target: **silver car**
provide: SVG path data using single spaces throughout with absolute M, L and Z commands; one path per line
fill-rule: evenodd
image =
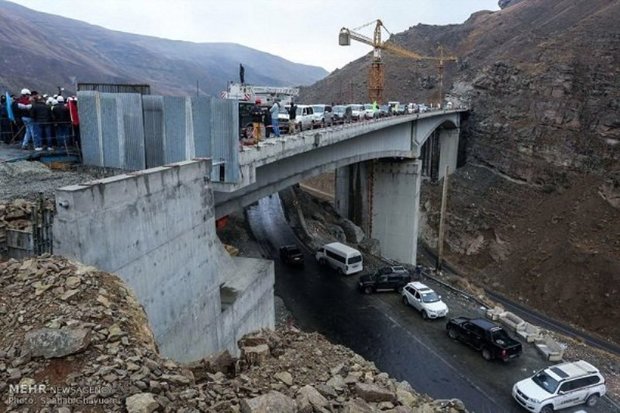
M 320 127 L 332 126 L 334 122 L 332 109 L 331 105 L 321 104 L 316 104 L 312 106 L 314 113 L 314 125 Z

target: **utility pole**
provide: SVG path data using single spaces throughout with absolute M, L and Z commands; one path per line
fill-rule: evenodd
M 443 185 L 442 194 L 441 206 L 440 213 L 440 218 L 438 236 L 437 256 L 436 269 L 437 273 L 441 270 L 442 266 L 443 246 L 444 232 L 444 228 L 445 214 L 447 201 L 448 179 L 448 166 L 446 166 Z

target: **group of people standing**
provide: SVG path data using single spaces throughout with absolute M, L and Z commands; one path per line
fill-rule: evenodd
M 281 137 L 279 117 L 281 110 L 281 99 L 275 99 L 274 104 L 266 111 L 261 105 L 261 99 L 256 99 L 254 105 L 251 110 L 253 129 L 252 136 L 255 143 L 257 143 L 263 140 L 262 133 L 262 128 L 264 125 L 265 133 L 265 138 L 269 138 L 272 131 L 275 137 Z M 293 101 L 287 111 L 289 115 L 289 122 L 287 126 L 289 131 L 289 133 L 295 129 L 295 120 L 297 107 Z
M 46 95 L 41 95 L 34 91 L 24 88 L 18 97 L 6 95 L 2 97 L 1 115 L 2 119 L 1 127 L 2 137 L 6 144 L 12 142 L 16 136 L 22 136 L 20 131 L 24 131 L 21 140 L 21 148 L 25 150 L 34 149 L 35 151 L 50 150 L 54 150 L 54 145 L 65 148 L 68 144 L 72 144 L 73 129 L 72 124 L 72 105 L 77 118 L 77 106 L 71 102 L 65 102 L 65 98 L 61 94 L 50 97 Z M 12 131 L 14 125 L 20 126 L 17 132 Z M 10 130 L 10 134 L 5 133 Z

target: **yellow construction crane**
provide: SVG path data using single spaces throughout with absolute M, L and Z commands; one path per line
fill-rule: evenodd
M 386 29 L 381 20 L 378 19 L 353 29 L 341 28 L 339 35 L 339 45 L 344 46 L 349 46 L 352 39 L 373 46 L 373 58 L 369 72 L 368 91 L 371 102 L 376 101 L 383 104 L 384 76 L 384 69 L 381 54 L 381 50 L 387 50 L 397 55 L 418 60 L 432 60 L 438 62 L 440 87 L 439 94 L 440 104 L 443 100 L 443 70 L 445 61 L 455 61 L 459 60 L 454 56 L 448 56 L 444 55 L 443 47 L 439 46 L 439 56 L 425 56 L 403 48 L 393 43 L 381 40 L 382 29 L 391 35 L 391 33 Z M 375 26 L 373 38 L 363 35 L 357 31 L 374 23 Z

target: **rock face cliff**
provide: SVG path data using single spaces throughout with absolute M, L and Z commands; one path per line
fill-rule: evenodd
M 472 109 L 460 136 L 465 142 L 467 166 L 456 172 L 450 190 L 447 241 L 450 259 L 481 284 L 499 290 L 545 312 L 620 342 L 620 313 L 616 308 L 620 292 L 620 234 L 620 26 L 620 2 L 612 0 L 523 0 L 499 2 L 502 10 L 495 12 L 482 11 L 474 14 L 462 25 L 438 26 L 419 25 L 392 37 L 391 41 L 425 55 L 436 54 L 436 44 L 442 44 L 448 52 L 459 57 L 458 64 L 446 63 L 444 82 L 447 100 L 468 105 Z M 436 103 L 438 99 L 438 70 L 431 63 L 408 60 L 385 53 L 386 84 L 384 96 L 390 100 Z M 302 93 L 308 101 L 327 96 L 334 101 L 367 101 L 367 71 L 371 56 L 366 56 L 333 73 Z M 435 247 L 440 190 L 426 185 L 423 189 L 424 218 L 421 224 L 422 240 Z M 590 291 L 583 294 L 584 284 Z

